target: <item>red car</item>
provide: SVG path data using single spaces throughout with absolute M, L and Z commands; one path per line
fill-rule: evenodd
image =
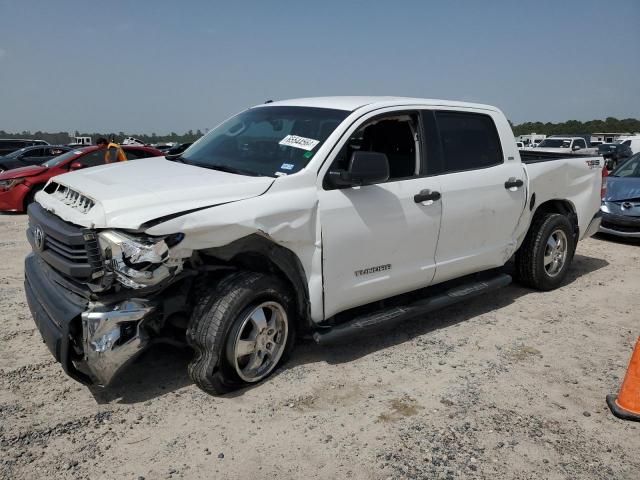
M 74 149 L 47 161 L 40 165 L 17 168 L 0 173 L 0 211 L 24 212 L 29 204 L 34 200 L 35 193 L 44 187 L 47 181 L 54 176 L 83 168 L 101 165 L 105 163 L 105 150 L 95 146 Z M 139 146 L 121 146 L 129 160 L 152 157 L 164 156 L 163 152 L 154 148 Z

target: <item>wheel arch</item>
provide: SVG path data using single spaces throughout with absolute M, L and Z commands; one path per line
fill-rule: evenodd
M 220 265 L 220 260 L 225 265 L 237 269 L 267 273 L 277 276 L 291 288 L 294 294 L 296 313 L 295 318 L 297 330 L 306 330 L 312 327 L 310 309 L 309 292 L 305 272 L 302 264 L 296 254 L 290 250 L 258 234 L 253 234 L 237 240 L 225 246 L 202 250 L 198 252 L 203 262 L 209 265 Z
M 579 229 L 578 218 L 575 206 L 570 200 L 564 199 L 551 199 L 539 204 L 535 209 L 531 218 L 530 227 L 533 223 L 533 219 L 538 216 L 550 213 L 555 213 L 563 215 L 567 217 L 573 226 L 575 242 L 577 242 L 579 238 Z

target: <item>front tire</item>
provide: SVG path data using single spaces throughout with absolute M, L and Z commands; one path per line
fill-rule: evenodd
M 270 375 L 286 358 L 293 344 L 295 335 L 292 300 L 284 284 L 277 277 L 253 272 L 236 272 L 226 277 L 200 298 L 191 317 L 187 331 L 187 340 L 196 353 L 188 368 L 190 377 L 198 387 L 210 394 L 223 394 L 250 384 L 259 382 Z
M 554 213 L 536 215 L 522 245 L 516 255 L 516 270 L 519 281 L 523 284 L 530 287 L 545 291 L 554 289 L 561 285 L 566 276 L 575 252 L 575 239 L 572 224 L 566 216 Z

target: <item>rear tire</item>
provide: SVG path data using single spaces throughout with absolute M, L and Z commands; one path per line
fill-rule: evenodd
M 525 239 L 516 255 L 516 269 L 518 280 L 526 286 L 545 291 L 555 289 L 563 283 L 569 268 L 575 252 L 575 238 L 572 224 L 566 216 L 554 213 L 543 213 L 535 216 Z
M 190 320 L 187 332 L 187 340 L 196 353 L 188 368 L 190 377 L 198 387 L 210 394 L 223 394 L 250 384 L 259 382 L 274 372 L 283 362 L 293 346 L 295 336 L 293 316 L 293 302 L 284 284 L 277 277 L 253 272 L 236 272 L 224 278 L 213 288 L 204 293 L 197 303 Z

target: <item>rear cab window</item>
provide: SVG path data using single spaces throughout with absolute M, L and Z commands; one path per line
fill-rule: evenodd
M 500 138 L 493 119 L 487 114 L 469 112 L 443 111 L 438 110 L 434 112 L 435 120 L 441 147 L 440 165 L 434 166 L 436 173 L 448 173 L 492 167 L 503 163 L 503 155 Z

